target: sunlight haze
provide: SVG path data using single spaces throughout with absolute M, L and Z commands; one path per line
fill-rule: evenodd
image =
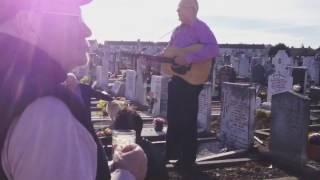
M 198 0 L 199 4 L 199 10 L 198 17 L 207 23 L 214 32 L 219 43 L 275 44 L 282 42 L 289 46 L 301 47 L 302 44 L 306 47 L 310 46 L 317 49 L 320 45 L 320 11 L 316 8 L 320 6 L 320 0 L 283 0 L 279 1 L 273 0 L 266 1 L 248 0 L 237 1 L 233 0 Z M 83 7 L 83 13 L 84 19 L 92 30 L 93 36 L 89 39 L 96 39 L 100 42 L 107 40 L 116 40 L 133 41 L 140 39 L 143 41 L 168 41 L 175 26 L 179 24 L 178 17 L 176 12 L 178 0 L 95 0 L 90 4 Z

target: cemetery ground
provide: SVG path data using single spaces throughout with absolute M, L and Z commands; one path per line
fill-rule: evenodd
M 286 167 L 273 162 L 270 153 L 270 149 L 269 145 L 271 140 L 271 121 L 270 114 L 257 111 L 256 116 L 256 124 L 254 136 L 254 145 L 247 151 L 237 150 L 233 151 L 223 148 L 221 148 L 219 143 L 217 143 L 217 133 L 219 135 L 221 103 L 215 100 L 212 107 L 212 119 L 210 127 L 210 133 L 199 134 L 199 150 L 197 158 L 198 159 L 197 166 L 198 172 L 195 178 L 200 180 L 213 179 L 319 179 L 320 166 L 318 162 L 312 161 L 308 161 L 306 167 L 301 171 Z M 144 121 L 144 128 L 142 135 L 151 141 L 164 152 L 164 133 L 157 133 L 153 130 L 152 117 L 143 113 L 141 114 Z M 181 174 L 175 169 L 172 162 L 167 164 L 167 168 L 169 172 L 169 179 L 177 180 L 182 178 Z M 94 126 L 100 128 L 110 124 L 105 121 L 96 120 Z M 320 128 L 314 121 L 314 125 L 310 125 L 309 132 L 319 132 Z M 109 144 L 109 148 L 105 148 L 110 152 L 110 137 L 109 140 L 102 138 L 104 140 L 104 144 Z
M 197 167 L 201 171 L 195 179 L 298 179 L 320 179 L 320 172 L 319 163 L 312 160 L 320 160 L 320 133 L 317 140 L 311 144 L 310 132 L 320 132 L 320 88 L 312 85 L 319 85 L 319 71 L 320 63 L 318 55 L 308 55 L 289 53 L 285 50 L 280 50 L 271 57 L 265 50 L 259 51 L 246 52 L 244 47 L 230 52 L 224 51 L 223 55 L 216 58 L 212 71 L 212 78 L 204 87 L 199 96 L 198 129 L 202 133 L 198 134 L 199 150 L 197 160 Z M 149 140 L 156 146 L 164 152 L 165 148 L 165 136 L 166 128 L 161 132 L 155 132 L 152 123 L 153 118 L 159 115 L 165 117 L 168 97 L 168 76 L 159 76 L 161 69 L 158 63 L 150 63 L 144 58 L 122 56 L 120 50 L 134 52 L 142 47 L 138 41 L 138 45 L 108 45 L 101 51 L 105 51 L 102 63 L 96 63 L 98 68 L 91 68 L 93 75 L 97 77 L 97 81 L 102 87 L 111 85 L 111 92 L 118 97 L 124 97 L 149 107 L 143 110 L 139 108 L 144 124 L 142 136 Z M 99 135 L 110 134 L 101 138 L 109 154 L 112 150 L 111 141 L 111 128 L 103 131 L 99 131 Z M 104 118 L 93 118 L 95 129 L 103 129 L 111 124 L 110 119 Z M 144 44 L 143 48 L 145 49 L 144 54 L 154 55 L 164 47 Z M 170 179 L 182 179 L 179 173 L 173 168 L 174 162 L 170 162 L 166 165 L 169 171 Z M 119 76 L 111 76 L 108 80 L 105 70 Z M 212 97 L 218 97 L 219 101 L 210 102 Z M 316 153 L 312 153 L 314 149 Z

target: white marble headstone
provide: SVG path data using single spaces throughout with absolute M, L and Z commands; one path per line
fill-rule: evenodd
M 210 130 L 211 114 L 211 99 L 212 87 L 211 83 L 206 83 L 203 88 L 199 95 L 198 108 L 197 122 L 198 128 L 198 132 L 207 132 Z
M 135 101 L 136 99 L 136 71 L 132 70 L 127 70 L 126 73 L 126 79 L 125 92 L 125 96 L 127 99 Z
M 267 101 L 270 103 L 273 95 L 285 92 L 290 91 L 292 90 L 293 82 L 293 78 L 287 74 L 281 74 L 280 71 L 278 71 L 268 77 L 268 84 L 267 97 Z
M 137 70 L 136 87 L 136 98 L 137 102 L 141 104 L 142 105 L 147 105 L 146 98 L 146 88 L 147 86 L 145 80 L 144 75 L 143 75 L 146 68 L 144 61 L 146 60 L 139 58 L 137 60 Z
M 103 79 L 103 75 L 102 66 L 96 66 L 96 78 L 98 86 L 101 86 L 102 84 Z
M 303 57 L 303 66 L 305 66 L 309 69 L 307 70 L 310 77 L 310 81 L 311 80 L 315 82 L 315 84 L 319 84 L 319 79 L 320 65 L 320 61 L 316 61 L 314 56 L 311 56 L 307 57 Z
M 105 90 L 108 86 L 108 61 L 105 59 L 103 59 L 102 64 L 102 77 L 101 85 Z
M 153 75 L 151 79 L 151 91 L 156 99 L 156 102 L 153 104 L 152 115 L 156 116 L 160 115 L 162 116 L 166 116 L 167 110 L 168 92 L 168 83 L 170 78 L 166 76 L 159 76 Z
M 275 72 L 278 72 L 283 75 L 287 75 L 290 74 L 290 71 L 288 67 L 292 65 L 293 63 L 292 59 L 289 57 L 285 50 L 279 50 L 275 56 L 273 57 L 272 62 L 272 63 L 275 67 Z

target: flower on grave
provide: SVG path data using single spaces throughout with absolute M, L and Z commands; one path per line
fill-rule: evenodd
M 103 100 L 99 100 L 96 106 L 98 109 L 105 109 L 107 104 L 107 102 Z
M 107 106 L 107 102 L 103 100 L 99 100 L 99 101 L 96 106 L 97 108 L 101 110 L 103 116 L 107 116 L 107 111 L 106 110 Z
M 84 76 L 84 77 L 80 79 L 80 83 L 83 84 L 90 85 L 92 80 L 91 79 L 89 76 Z
M 160 117 L 157 117 L 153 119 L 153 122 L 155 131 L 160 132 L 162 131 L 165 123 L 166 122 L 165 119 L 164 119 Z

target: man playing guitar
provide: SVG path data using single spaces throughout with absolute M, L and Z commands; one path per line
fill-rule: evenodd
M 166 139 L 166 154 L 168 160 L 177 159 L 177 168 L 186 176 L 191 176 L 193 171 L 193 166 L 196 158 L 197 148 L 197 124 L 198 102 L 198 97 L 201 90 L 202 90 L 204 81 L 200 83 L 191 83 L 178 74 L 173 74 L 172 78 L 168 86 L 168 110 L 167 115 L 168 123 L 168 127 Z M 163 52 L 164 57 L 174 58 L 174 64 L 178 66 L 192 67 L 203 64 L 208 64 L 210 70 L 213 58 L 218 55 L 218 45 L 215 37 L 209 27 L 202 21 L 197 18 L 198 6 L 197 0 L 181 0 L 178 7 L 177 11 L 181 24 L 175 28 L 167 48 Z

